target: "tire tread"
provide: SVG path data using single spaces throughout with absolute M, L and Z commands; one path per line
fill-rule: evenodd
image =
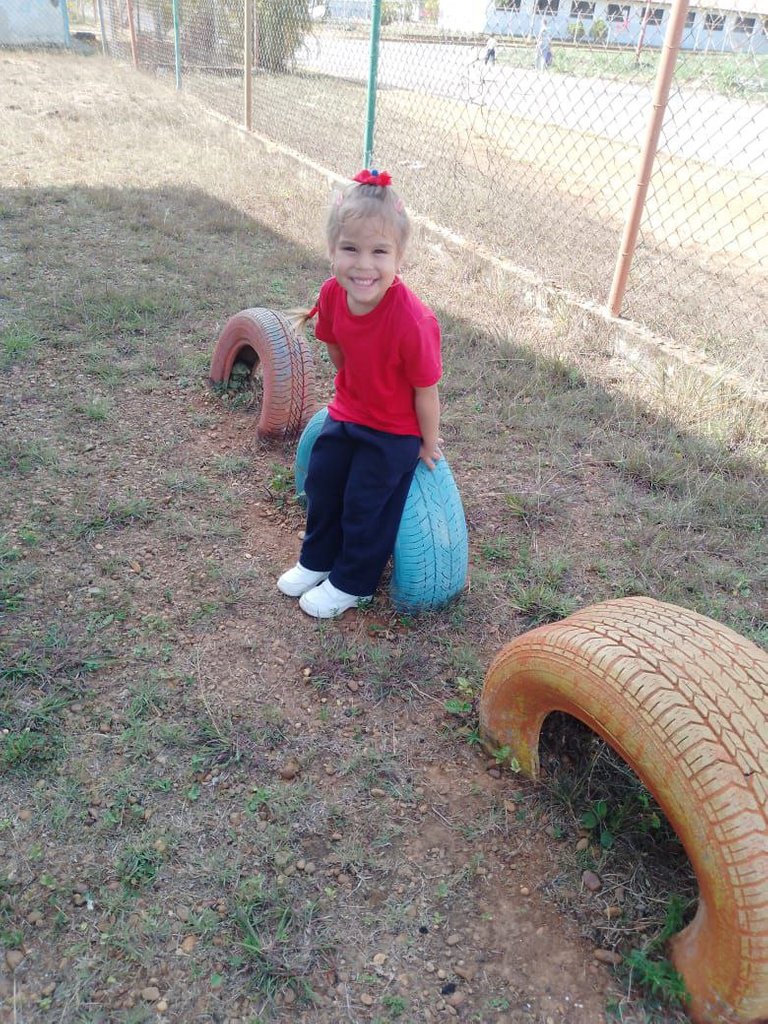
M 654 795 L 686 847 L 700 884 L 700 909 L 696 920 L 673 941 L 675 959 L 694 997 L 694 1018 L 755 1022 L 768 1018 L 768 654 L 729 628 L 695 612 L 648 598 L 637 597 L 605 602 L 518 637 L 498 654 L 488 673 L 481 701 L 481 726 L 494 744 L 510 743 L 531 775 L 538 772 L 537 742 L 542 720 L 550 710 L 567 711 L 597 731 L 618 751 Z M 716 938 L 702 939 L 707 928 L 717 928 Z M 721 1017 L 709 1017 L 716 1005 Z

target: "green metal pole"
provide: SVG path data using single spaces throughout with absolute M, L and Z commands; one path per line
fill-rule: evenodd
M 244 119 L 246 130 L 252 131 L 252 96 L 253 74 L 253 6 L 251 0 L 245 0 L 244 16 Z
M 371 28 L 368 83 L 367 92 L 367 104 L 364 147 L 364 167 L 369 168 L 372 162 L 375 125 L 375 115 L 381 16 L 382 0 L 373 0 L 372 5 Z
M 102 51 L 105 56 L 109 53 L 109 49 L 106 32 L 102 0 L 97 0 L 97 6 L 100 29 L 102 47 Z
M 177 91 L 181 89 L 181 63 L 178 0 L 172 0 L 173 27 L 174 33 L 175 68 L 176 82 Z
M 67 0 L 64 0 L 62 7 L 62 16 L 63 26 L 64 42 L 66 47 L 70 48 L 72 44 L 70 32 L 70 26 L 69 21 Z

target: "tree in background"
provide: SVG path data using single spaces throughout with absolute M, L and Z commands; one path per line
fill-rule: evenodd
M 385 0 L 382 6 L 381 23 L 384 26 L 392 24 L 411 20 L 413 16 L 413 5 L 411 0 Z
M 254 0 L 254 66 L 272 72 L 282 73 L 287 70 L 294 55 L 312 28 L 309 0 Z M 242 4 L 243 0 L 234 0 Z
M 242 64 L 244 39 L 245 0 L 180 0 L 181 15 L 185 54 L 189 59 L 207 62 Z M 278 73 L 286 72 L 294 55 L 302 44 L 307 33 L 311 31 L 310 0 L 251 0 L 253 12 L 253 64 L 255 68 Z M 158 6 L 170 16 L 171 0 L 159 0 Z M 166 24 L 172 23 L 169 16 Z

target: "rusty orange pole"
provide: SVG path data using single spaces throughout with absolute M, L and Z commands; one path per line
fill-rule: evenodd
M 642 18 L 638 41 L 635 51 L 635 62 L 639 64 L 642 49 L 647 25 L 651 14 L 651 7 L 650 0 L 646 4 Z
M 635 192 L 631 202 L 625 224 L 618 257 L 607 305 L 613 315 L 618 316 L 621 310 L 650 180 L 676 62 L 689 5 L 689 0 L 673 0 L 662 53 L 657 73 L 651 113 L 641 154 L 641 160 L 635 184 Z
M 138 69 L 138 47 L 133 15 L 133 7 L 132 0 L 126 0 L 130 34 L 132 56 L 134 67 Z

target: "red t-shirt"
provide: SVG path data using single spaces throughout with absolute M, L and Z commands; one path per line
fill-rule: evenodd
M 318 340 L 337 345 L 343 353 L 344 363 L 334 379 L 335 394 L 327 409 L 333 418 L 396 434 L 421 436 L 414 405 L 414 388 L 429 387 L 437 383 L 441 376 L 440 329 L 435 316 L 397 276 L 380 303 L 369 313 L 357 317 L 349 312 L 346 293 L 334 277 L 322 284 L 318 301 L 318 316 L 315 333 Z

